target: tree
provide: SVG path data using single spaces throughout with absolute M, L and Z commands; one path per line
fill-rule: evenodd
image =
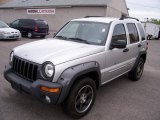
M 151 18 L 149 21 L 153 23 L 158 24 L 160 25 L 160 19 L 157 19 Z

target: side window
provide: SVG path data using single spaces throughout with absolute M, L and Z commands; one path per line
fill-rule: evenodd
M 17 20 L 13 22 L 12 25 L 13 27 L 17 27 L 19 23 L 19 20 Z
M 127 44 L 127 41 L 125 28 L 123 24 L 119 24 L 115 26 L 112 37 L 112 43 L 117 41 L 120 40 L 125 40 Z
M 133 23 L 128 23 L 127 26 L 129 33 L 130 41 L 131 45 L 133 43 L 139 42 L 139 37 L 137 29 L 135 24 Z
M 26 19 L 20 21 L 20 26 L 33 26 L 34 25 L 34 21 L 32 20 L 24 20 Z
M 138 25 L 138 28 L 140 32 L 142 41 L 146 40 L 145 39 L 145 34 L 144 29 L 143 29 L 141 24 L 140 23 L 136 24 Z
M 24 26 L 24 20 L 20 20 L 19 25 L 20 26 Z

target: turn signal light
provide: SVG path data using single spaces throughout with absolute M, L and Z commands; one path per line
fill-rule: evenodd
M 42 91 L 53 93 L 56 93 L 60 91 L 60 89 L 58 88 L 50 88 L 43 86 L 41 86 L 40 89 Z

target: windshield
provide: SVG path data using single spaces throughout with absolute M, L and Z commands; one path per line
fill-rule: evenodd
M 8 28 L 9 26 L 3 22 L 1 20 L 0 22 L 0 28 Z
M 95 22 L 77 21 L 72 21 L 70 22 L 60 30 L 56 36 L 58 38 L 66 40 L 72 40 L 76 42 L 83 42 L 91 44 L 102 45 L 104 44 L 107 38 L 108 31 L 109 27 L 109 24 L 105 23 Z

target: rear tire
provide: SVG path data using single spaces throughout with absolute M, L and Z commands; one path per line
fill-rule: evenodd
M 141 57 L 138 62 L 136 66 L 133 70 L 129 72 L 129 78 L 134 81 L 136 81 L 140 80 L 141 77 L 143 73 L 144 65 L 144 59 Z
M 27 35 L 27 37 L 31 39 L 32 37 L 33 39 L 33 35 L 32 32 L 29 32 Z
M 90 78 L 87 77 L 80 79 L 79 78 L 78 82 L 75 83 L 71 89 L 71 90 L 68 97 L 62 104 L 63 111 L 67 114 L 74 118 L 78 119 L 84 116 L 89 112 L 93 105 L 95 101 L 96 93 L 96 86 L 95 82 Z
M 45 35 L 39 37 L 44 38 L 47 36 Z

